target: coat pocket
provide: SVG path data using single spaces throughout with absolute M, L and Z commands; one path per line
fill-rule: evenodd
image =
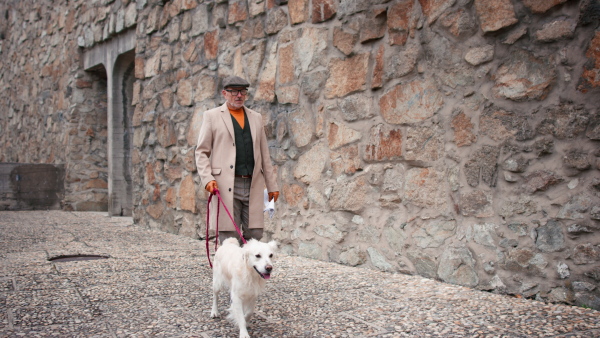
M 218 169 L 212 169 L 211 173 L 213 176 L 218 175 L 220 175 L 222 170 L 220 168 Z

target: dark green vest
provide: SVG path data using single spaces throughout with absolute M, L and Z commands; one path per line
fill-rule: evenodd
M 236 119 L 232 116 L 231 116 L 233 124 L 236 148 L 236 154 L 235 175 L 252 175 L 253 173 L 255 163 L 254 159 L 252 137 L 248 119 L 244 110 L 244 128 L 242 129 Z

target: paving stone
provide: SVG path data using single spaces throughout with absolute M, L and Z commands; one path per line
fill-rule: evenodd
M 109 218 L 100 213 L 34 212 L 0 212 L 0 231 L 17 244 L 0 248 L 0 337 L 236 337 L 239 331 L 224 318 L 230 302 L 226 293 L 219 298 L 220 318 L 210 319 L 212 275 L 206 259 L 204 242 L 134 226 L 131 218 Z M 253 337 L 505 337 L 555 336 L 560 337 L 595 337 L 600 335 L 600 311 L 540 302 L 479 291 L 422 277 L 347 266 L 282 254 L 275 260 L 275 271 L 257 305 L 255 314 L 249 322 L 249 333 Z M 57 253 L 68 253 L 64 248 L 85 249 L 86 254 L 109 254 L 109 259 L 63 262 L 48 262 L 47 257 Z

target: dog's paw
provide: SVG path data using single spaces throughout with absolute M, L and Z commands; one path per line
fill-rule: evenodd
M 240 336 L 238 337 L 243 338 L 250 338 L 249 334 L 247 332 L 245 333 L 240 333 Z
M 213 318 L 219 318 L 220 316 L 219 312 L 217 311 L 211 311 L 211 313 L 210 317 Z

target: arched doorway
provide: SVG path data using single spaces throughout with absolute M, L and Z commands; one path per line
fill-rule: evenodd
M 84 54 L 84 67 L 86 71 L 92 71 L 102 64 L 106 70 L 107 77 L 107 115 L 108 137 L 107 143 L 108 163 L 108 215 L 113 216 L 132 216 L 133 210 L 133 198 L 132 193 L 133 189 L 131 161 L 132 147 L 132 119 L 133 111 L 132 102 L 134 77 L 135 43 L 135 30 L 130 30 L 88 50 Z

